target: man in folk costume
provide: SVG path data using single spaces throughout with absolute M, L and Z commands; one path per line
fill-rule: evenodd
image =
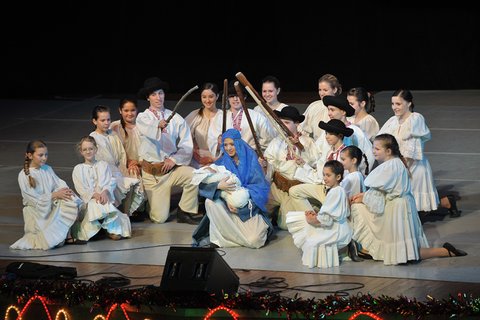
M 149 213 L 151 220 L 156 223 L 163 223 L 169 218 L 171 191 L 172 187 L 177 186 L 182 187 L 183 191 L 177 211 L 177 222 L 193 224 L 198 224 L 202 217 L 198 213 L 198 186 L 190 184 L 193 173 L 193 168 L 187 165 L 191 162 L 193 151 L 193 142 L 189 127 L 184 119 L 180 115 L 164 108 L 165 92 L 168 88 L 168 84 L 156 77 L 145 79 L 144 87 L 140 89 L 138 95 L 150 102 L 150 107 L 137 115 L 137 127 L 141 134 L 141 144 L 139 148 L 139 156 L 142 160 L 142 177 L 150 208 Z M 170 116 L 172 121 L 167 122 Z
M 286 231 L 287 227 L 285 222 L 287 211 L 294 211 L 288 191 L 291 186 L 307 181 L 307 177 L 303 177 L 296 174 L 297 169 L 307 164 L 311 167 L 316 167 L 319 153 L 313 139 L 307 136 L 300 135 L 297 129 L 298 125 L 305 119 L 294 106 L 287 106 L 280 111 L 274 110 L 275 113 L 295 137 L 284 139 L 285 134 L 279 134 L 270 143 L 265 151 L 264 156 L 268 163 L 267 176 L 273 182 L 270 189 L 269 200 L 267 204 L 267 211 L 271 213 L 278 209 L 277 225 Z M 298 141 L 303 146 L 303 150 L 299 150 L 294 144 Z
M 317 125 L 326 132 L 326 138 L 330 146 L 330 150 L 327 155 L 326 159 L 320 158 L 315 167 L 311 167 L 307 164 L 296 170 L 295 178 L 300 177 L 307 179 L 306 183 L 301 184 L 291 187 L 289 193 L 292 199 L 291 203 L 295 210 L 293 211 L 308 211 L 313 210 L 318 211 L 318 208 L 313 207 L 323 204 L 326 198 L 326 191 L 323 179 L 323 167 L 325 162 L 331 160 L 340 160 L 340 152 L 346 147 L 343 141 L 345 137 L 349 137 L 354 133 L 353 129 L 347 128 L 345 124 L 341 121 L 336 119 L 332 119 L 327 122 L 322 121 Z
M 345 137 L 344 142 L 345 146 L 353 145 L 358 147 L 366 156 L 369 167 L 372 167 L 374 160 L 372 144 L 362 129 L 355 125 L 350 123 L 346 118 L 354 115 L 355 111 L 353 107 L 348 102 L 345 95 L 340 95 L 338 96 L 325 96 L 322 101 L 328 109 L 328 115 L 330 119 L 334 119 L 341 120 L 349 128 L 353 130 L 353 134 L 349 137 Z M 330 147 L 326 141 L 324 134 L 316 141 L 317 145 L 322 151 L 325 156 L 327 155 Z M 359 168 L 359 171 L 366 175 L 366 162 L 362 162 Z
M 242 139 L 246 142 L 256 151 L 256 146 L 254 138 L 254 134 L 256 134 L 258 141 L 263 152 L 271 141 L 276 135 L 275 131 L 265 116 L 262 115 L 258 112 L 250 109 L 248 110 L 255 132 L 252 133 L 239 97 L 234 87 L 233 83 L 230 83 L 228 90 L 228 101 L 230 108 L 226 113 L 226 129 L 236 128 L 241 134 Z M 222 134 L 223 114 L 221 114 L 215 118 L 215 120 L 209 131 L 210 151 L 214 155 L 220 147 L 218 143 L 218 137 Z M 244 97 L 247 97 L 245 89 L 243 91 Z

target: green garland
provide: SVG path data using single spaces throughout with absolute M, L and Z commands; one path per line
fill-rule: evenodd
M 47 280 L 20 280 L 0 279 L 0 293 L 4 297 L 14 299 L 20 304 L 25 303 L 33 296 L 38 295 L 47 298 L 50 302 L 69 306 L 84 305 L 91 305 L 105 309 L 116 303 L 127 303 L 139 308 L 145 306 L 149 307 L 186 308 L 213 308 L 222 305 L 230 309 L 243 310 L 262 310 L 267 313 L 285 313 L 289 315 L 302 315 L 308 319 L 318 319 L 345 312 L 351 312 L 360 311 L 386 315 L 398 315 L 405 317 L 424 318 L 428 316 L 459 317 L 480 316 L 480 298 L 464 293 L 458 293 L 456 297 L 451 296 L 447 299 L 440 300 L 430 297 L 426 301 L 422 302 L 402 296 L 395 298 L 386 296 L 374 297 L 368 294 L 359 296 L 349 297 L 329 296 L 324 299 L 303 299 L 296 296 L 292 298 L 283 297 L 275 293 L 255 293 L 250 291 L 220 297 L 203 293 L 197 293 L 174 295 L 163 292 L 158 286 L 147 286 L 136 289 L 130 289 L 114 288 L 85 281 Z

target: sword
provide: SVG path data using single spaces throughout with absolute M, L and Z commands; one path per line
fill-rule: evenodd
M 180 104 L 185 100 L 187 96 L 191 94 L 191 93 L 199 88 L 198 85 L 195 85 L 195 86 L 188 90 L 181 98 L 174 107 L 171 114 L 166 120 L 167 124 L 168 124 L 171 119 L 176 113 L 176 111 Z

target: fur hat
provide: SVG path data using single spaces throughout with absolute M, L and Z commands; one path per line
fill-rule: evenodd
M 141 98 L 147 99 L 150 94 L 156 91 L 161 89 L 165 92 L 168 91 L 169 87 L 168 83 L 167 83 L 163 81 L 157 77 L 153 77 L 146 79 L 144 82 L 143 88 L 140 89 L 137 95 Z

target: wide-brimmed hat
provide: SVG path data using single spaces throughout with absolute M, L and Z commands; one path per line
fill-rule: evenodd
M 294 122 L 302 123 L 305 119 L 305 116 L 300 114 L 296 107 L 290 106 L 286 106 L 280 111 L 274 110 L 275 114 L 280 118 L 292 120 Z
M 348 137 L 352 135 L 354 132 L 354 130 L 350 128 L 346 127 L 345 123 L 343 121 L 336 119 L 332 119 L 327 122 L 321 121 L 320 121 L 318 126 L 327 132 L 341 134 Z
M 169 87 L 168 83 L 163 81 L 157 77 L 153 77 L 146 79 L 144 82 L 143 88 L 141 88 L 138 92 L 138 97 L 147 99 L 150 94 L 156 91 L 162 89 L 164 92 L 168 91 Z
M 324 96 L 322 99 L 323 104 L 327 107 L 329 106 L 333 106 L 345 111 L 347 117 L 353 116 L 355 113 L 355 109 L 350 105 L 348 101 L 344 95 L 340 95 L 338 96 Z

